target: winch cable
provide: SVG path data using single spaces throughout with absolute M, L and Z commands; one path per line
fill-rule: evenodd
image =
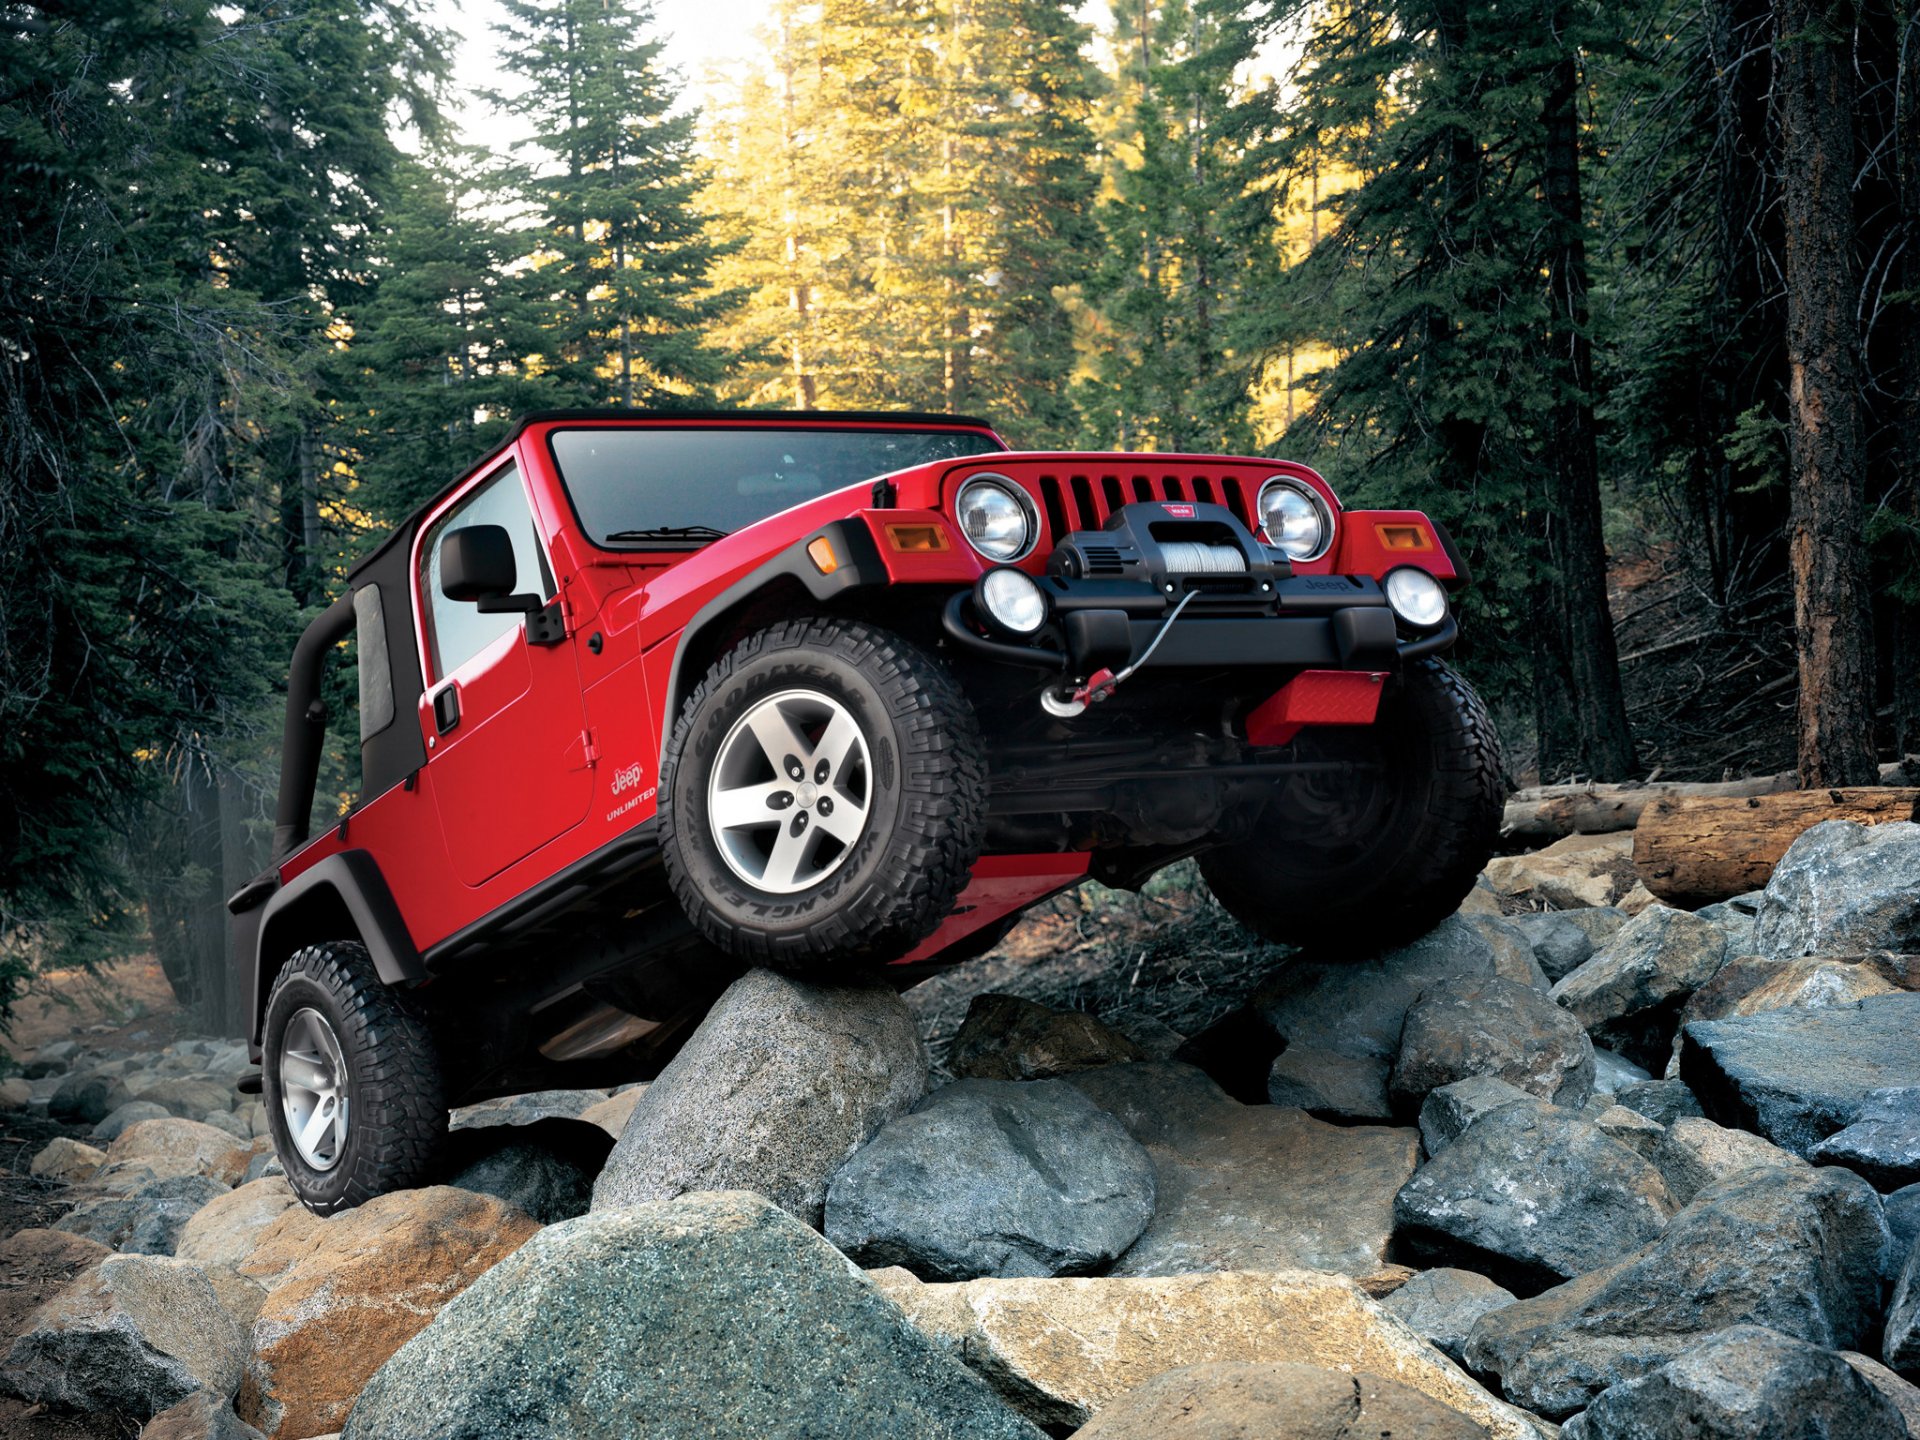
M 1182 598 L 1163 622 L 1142 654 L 1118 673 L 1103 669 L 1094 673 L 1087 682 L 1073 693 L 1072 701 L 1082 706 L 1105 699 L 1112 694 L 1119 684 L 1131 676 L 1146 663 L 1185 608 L 1202 592 L 1198 589 L 1192 589 Z

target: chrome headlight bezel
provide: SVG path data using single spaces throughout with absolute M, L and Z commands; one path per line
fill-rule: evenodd
M 1006 476 L 989 473 L 970 476 L 960 487 L 955 497 L 954 510 L 956 525 L 967 542 L 978 554 L 997 565 L 1013 564 L 1031 554 L 1038 540 L 1039 530 L 1037 511 L 1025 491 Z M 1022 516 L 1024 528 L 1021 542 L 1017 548 L 1002 554 L 986 547 L 969 530 L 966 519 L 968 496 L 981 488 L 998 491 L 1013 502 Z
M 1430 632 L 1445 624 L 1450 612 L 1450 607 L 1444 584 L 1423 568 L 1416 566 L 1400 566 L 1388 572 L 1380 584 L 1392 612 L 1400 622 L 1417 631 Z M 1438 612 L 1429 620 L 1410 612 L 1407 596 L 1396 593 L 1396 582 L 1404 579 L 1425 582 L 1419 586 L 1421 592 L 1437 600 Z
M 1294 563 L 1310 563 L 1324 557 L 1332 548 L 1336 535 L 1336 522 L 1331 508 L 1317 490 L 1306 482 L 1290 476 L 1273 476 L 1262 484 L 1256 498 L 1256 515 L 1261 533 L 1269 545 L 1282 550 Z M 1296 553 L 1267 532 L 1267 499 L 1278 490 L 1285 490 L 1304 497 L 1312 506 L 1320 525 L 1318 543 L 1308 552 Z
M 995 566 L 984 573 L 975 586 L 975 607 L 992 625 L 1008 635 L 1029 640 L 1044 627 L 1050 617 L 1051 609 L 1044 587 L 1024 571 L 1012 566 Z M 994 591 L 1011 585 L 1018 587 L 1020 598 L 1033 600 L 1034 618 L 1031 624 L 1023 626 L 1012 620 L 1001 606 L 994 603 Z

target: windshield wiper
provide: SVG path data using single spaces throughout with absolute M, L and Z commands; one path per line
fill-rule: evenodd
M 623 530 L 612 533 L 605 538 L 610 541 L 661 541 L 692 540 L 711 541 L 725 538 L 730 532 L 705 525 L 687 525 Z

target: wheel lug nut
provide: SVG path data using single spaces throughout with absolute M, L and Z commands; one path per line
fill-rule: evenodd
M 805 768 L 796 756 L 788 755 L 784 761 L 784 768 L 791 779 L 797 782 L 805 779 Z
M 774 792 L 768 796 L 766 803 L 770 809 L 783 810 L 795 804 L 795 796 L 793 792 Z
M 833 809 L 833 802 L 830 797 L 822 796 L 817 803 L 818 812 L 823 817 L 831 816 Z
M 803 809 L 796 813 L 791 823 L 791 834 L 797 837 L 806 830 L 808 822 L 808 813 Z
M 830 764 L 824 757 L 816 765 L 813 778 L 816 783 L 823 783 L 828 779 L 830 772 Z

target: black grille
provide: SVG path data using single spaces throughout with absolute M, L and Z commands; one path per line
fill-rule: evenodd
M 1040 498 L 1052 537 L 1056 542 L 1072 531 L 1101 529 L 1111 514 L 1126 504 L 1154 501 L 1190 501 L 1225 504 L 1242 524 L 1254 528 L 1246 482 L 1237 476 L 1122 475 L 1111 473 L 1100 475 L 1068 475 L 1044 474 L 1038 478 Z

